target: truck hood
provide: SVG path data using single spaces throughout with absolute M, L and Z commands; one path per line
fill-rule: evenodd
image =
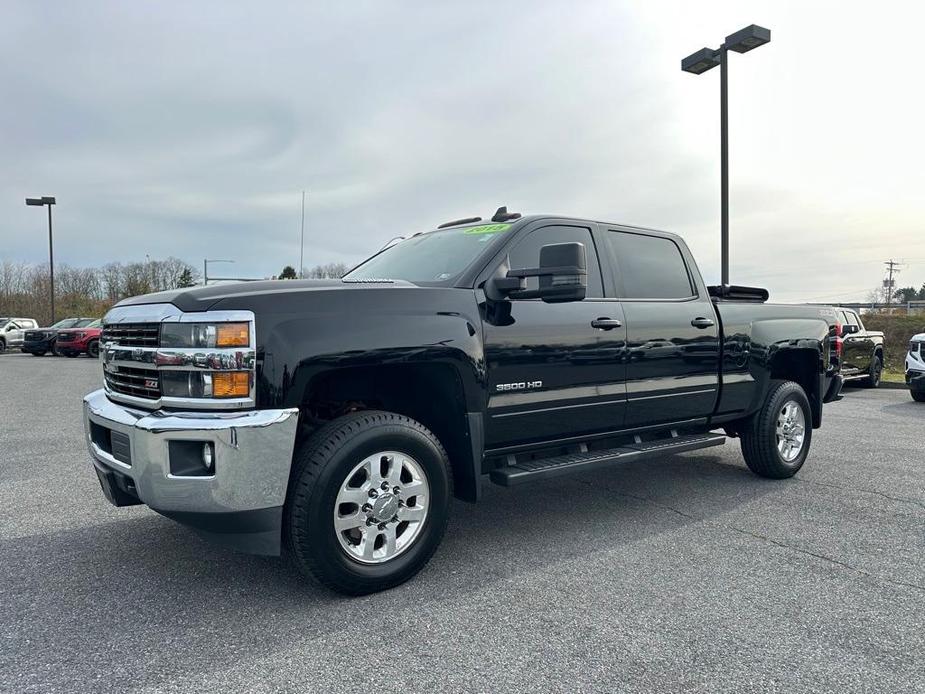
M 332 280 L 272 280 L 249 282 L 238 282 L 201 287 L 171 290 L 132 297 L 119 302 L 117 306 L 163 303 L 171 303 L 184 312 L 205 311 L 224 300 L 245 299 L 252 297 L 265 297 L 275 295 L 287 296 L 328 291 L 361 291 L 365 289 L 415 288 L 418 286 L 402 280 L 375 280 L 363 281 L 334 279 Z

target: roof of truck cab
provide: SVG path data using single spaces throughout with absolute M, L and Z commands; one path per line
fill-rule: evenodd
M 516 219 L 502 222 L 494 222 L 490 219 L 483 219 L 479 221 L 431 230 L 423 233 L 433 233 L 437 231 L 443 231 L 494 224 L 508 224 L 518 229 L 531 223 L 539 221 L 562 222 L 613 227 L 624 230 L 638 231 L 677 238 L 681 238 L 678 234 L 663 230 L 617 222 L 597 220 L 563 215 L 547 214 L 535 214 L 531 215 L 525 215 Z

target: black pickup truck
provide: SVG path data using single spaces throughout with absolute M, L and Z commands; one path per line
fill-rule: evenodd
M 86 440 L 105 496 L 117 506 L 141 503 L 229 545 L 255 553 L 277 554 L 286 548 L 302 571 L 341 593 L 363 594 L 397 585 L 419 571 L 436 549 L 446 529 L 451 497 L 476 502 L 486 481 L 506 486 L 723 444 L 728 437 L 740 437 L 745 464 L 764 478 L 790 478 L 804 464 L 825 403 L 838 397 L 841 381 L 829 338 L 836 319 L 831 309 L 762 303 L 766 293 L 734 287 L 707 288 L 684 241 L 670 233 L 572 218 L 499 214 L 488 224 L 472 218 L 408 238 L 381 251 L 338 280 L 237 283 L 153 294 L 122 301 L 104 318 L 101 357 L 105 387 L 85 397 Z
M 854 310 L 838 307 L 836 311 L 836 318 L 841 328 L 839 351 L 841 367 L 840 372 L 846 383 L 855 383 L 870 388 L 879 388 L 884 362 L 884 333 L 880 331 L 871 331 L 866 329 L 859 315 Z

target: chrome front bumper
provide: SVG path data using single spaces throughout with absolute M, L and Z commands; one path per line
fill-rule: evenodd
M 280 538 L 280 521 L 288 483 L 298 419 L 298 408 L 236 412 L 187 412 L 145 411 L 110 401 L 102 389 L 84 397 L 84 418 L 86 442 L 106 493 L 105 477 L 118 478 L 138 499 L 156 511 L 198 529 L 214 539 L 248 551 L 264 554 L 278 554 Z M 171 474 L 169 445 L 171 441 L 211 442 L 215 450 L 211 476 L 188 476 Z M 116 455 L 97 439 L 105 429 L 123 435 L 119 441 L 127 440 L 128 450 L 122 444 Z

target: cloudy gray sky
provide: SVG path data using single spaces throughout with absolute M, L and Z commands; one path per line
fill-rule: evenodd
M 0 13 L 0 259 L 41 262 L 48 258 L 43 217 L 22 203 L 25 195 L 56 195 L 56 260 L 78 266 L 175 255 L 199 266 L 203 257 L 235 258 L 234 274 L 265 277 L 298 260 L 300 190 L 306 188 L 306 264 L 359 260 L 393 236 L 425 229 L 452 218 L 490 213 L 501 204 L 525 213 L 553 212 L 663 228 L 683 234 L 693 248 L 708 282 L 718 282 L 718 69 L 697 77 L 679 71 L 680 58 L 752 22 L 772 28 L 772 44 L 730 60 L 732 280 L 767 286 L 778 301 L 863 299 L 882 278 L 884 259 L 902 260 L 900 285 L 925 283 L 925 103 L 919 44 L 910 38 L 925 19 L 921 3 L 904 2 L 476 2 L 227 3 L 6 2 Z

